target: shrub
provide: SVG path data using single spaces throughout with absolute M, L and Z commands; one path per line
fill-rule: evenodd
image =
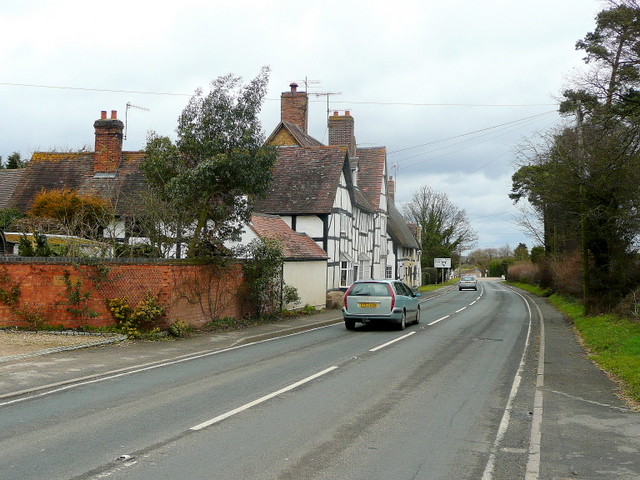
M 0 302 L 10 307 L 17 305 L 20 295 L 20 291 L 19 284 L 13 282 L 10 277 L 7 269 L 4 266 L 0 271 Z
M 147 292 L 144 299 L 134 308 L 129 305 L 126 299 L 112 299 L 107 301 L 107 307 L 116 321 L 117 329 L 121 332 L 133 338 L 141 338 L 145 333 L 150 334 L 157 333 L 159 329 L 156 324 L 156 320 L 165 314 L 165 309 L 151 293 Z
M 189 334 L 193 331 L 193 327 L 185 322 L 181 320 L 175 320 L 168 328 L 168 333 L 172 336 L 178 338 L 183 337 Z
M 18 319 L 27 325 L 27 329 L 35 331 L 42 330 L 47 323 L 46 313 L 43 306 L 30 303 L 25 303 L 25 304 L 15 308 L 12 310 Z

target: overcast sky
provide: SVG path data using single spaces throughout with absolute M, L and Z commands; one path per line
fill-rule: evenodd
M 303 90 L 306 78 L 310 95 L 310 134 L 326 144 L 327 98 L 331 112 L 349 110 L 354 117 L 356 140 L 360 146 L 387 146 L 389 166 L 397 181 L 396 202 L 402 206 L 423 184 L 446 193 L 451 202 L 465 210 L 479 237 L 477 248 L 536 244 L 516 228 L 511 217 L 516 211 L 508 197 L 514 167 L 514 148 L 523 140 L 558 123 L 556 98 L 574 69 L 583 67 L 583 52 L 575 51 L 575 42 L 595 27 L 594 17 L 605 6 L 598 0 L 398 0 L 390 1 L 368 0 L 289 1 L 273 0 L 108 0 L 97 2 L 82 0 L 23 0 L 0 5 L 0 154 L 4 159 L 14 151 L 29 159 L 33 151 L 74 150 L 94 144 L 93 124 L 103 110 L 117 110 L 119 118 L 128 122 L 124 150 L 143 150 L 148 131 L 174 137 L 177 118 L 198 86 L 206 90 L 211 80 L 231 72 L 249 82 L 265 64 L 271 67 L 269 91 L 260 119 L 267 136 L 280 121 L 280 95 L 295 80 Z

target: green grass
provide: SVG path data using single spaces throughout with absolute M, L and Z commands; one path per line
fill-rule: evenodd
M 428 292 L 436 290 L 444 286 L 452 285 L 457 283 L 459 279 L 455 278 L 446 282 L 437 284 L 432 284 L 420 286 L 418 289 L 419 292 Z
M 591 358 L 604 370 L 619 380 L 626 395 L 636 402 L 640 402 L 640 323 L 631 319 L 623 318 L 612 314 L 592 316 L 585 316 L 583 306 L 579 301 L 554 294 L 549 297 L 551 303 L 573 322 Z M 512 284 L 531 292 L 540 295 L 532 285 Z

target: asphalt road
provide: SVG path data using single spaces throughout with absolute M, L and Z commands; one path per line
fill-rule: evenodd
M 208 345 L 205 338 L 181 350 L 180 344 L 144 345 L 132 350 L 108 347 L 91 351 L 69 353 L 2 366 L 0 409 L 0 479 L 116 479 L 436 479 L 440 480 L 635 479 L 639 479 L 640 416 L 614 395 L 611 382 L 588 361 L 563 319 L 540 299 L 533 301 L 495 281 L 482 281 L 478 292 L 452 290 L 424 301 L 421 324 L 401 332 L 382 326 L 363 326 L 348 332 L 341 323 L 292 334 L 256 336 L 254 343 L 235 333 Z

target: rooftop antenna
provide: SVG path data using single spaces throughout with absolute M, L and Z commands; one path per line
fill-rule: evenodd
M 126 140 L 127 136 L 128 115 L 128 112 L 130 108 L 134 108 L 146 111 L 150 111 L 150 110 L 144 107 L 134 105 L 129 102 L 128 101 L 126 105 L 125 116 L 125 126 L 123 139 Z
M 319 80 L 309 80 L 308 77 L 305 77 L 304 80 L 295 80 L 288 83 L 304 83 L 305 87 L 305 91 L 308 92 L 310 87 L 311 88 L 315 88 L 322 82 Z
M 327 119 L 330 115 L 330 106 L 329 102 L 330 100 L 330 96 L 335 95 L 340 95 L 343 93 L 341 92 L 319 92 L 315 93 L 316 97 L 325 96 L 326 96 L 327 110 Z

